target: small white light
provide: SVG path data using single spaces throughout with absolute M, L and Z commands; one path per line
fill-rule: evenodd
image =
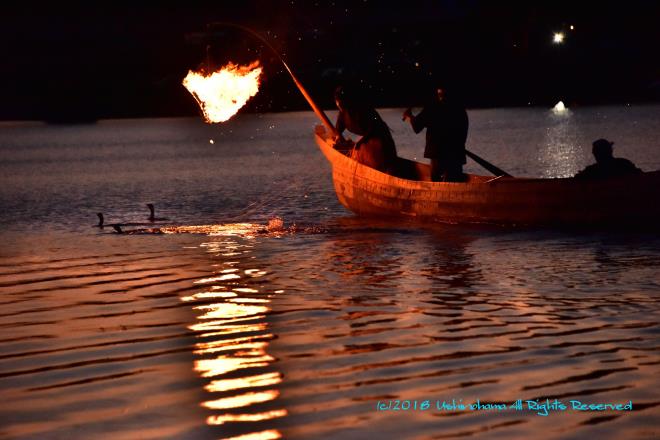
M 212 144 L 214 144 L 214 140 L 213 139 L 209 139 L 209 143 Z
M 574 30 L 574 25 L 570 25 L 570 30 Z
M 567 109 L 564 104 L 563 101 L 560 100 L 553 108 L 553 113 L 557 114 L 561 114 L 566 113 Z
M 556 32 L 558 33 L 554 33 L 553 37 L 553 41 L 555 44 L 559 44 L 563 42 L 564 40 L 564 34 L 560 32 Z

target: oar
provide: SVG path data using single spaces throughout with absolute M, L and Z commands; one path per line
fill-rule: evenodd
M 472 159 L 487 170 L 496 176 L 501 177 L 499 176 L 506 177 L 513 177 L 508 173 L 477 155 L 466 149 L 465 151 L 466 155 Z

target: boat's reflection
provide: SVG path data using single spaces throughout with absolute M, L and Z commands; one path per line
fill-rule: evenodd
M 204 388 L 209 397 L 200 404 L 210 412 L 206 422 L 212 426 L 222 425 L 221 436 L 228 439 L 241 440 L 265 440 L 281 438 L 281 433 L 268 422 L 286 416 L 287 412 L 278 402 L 279 391 L 277 387 L 282 381 L 282 374 L 273 368 L 274 358 L 267 353 L 269 342 L 274 337 L 269 331 L 266 317 L 273 292 L 268 291 L 262 277 L 269 275 L 265 270 L 246 265 L 254 260 L 250 258 L 254 238 L 261 226 L 249 224 L 203 226 L 204 233 L 215 236 L 212 240 L 202 245 L 210 255 L 217 259 L 214 264 L 214 273 L 195 282 L 201 289 L 181 299 L 185 302 L 189 302 L 197 313 L 197 321 L 188 327 L 197 334 L 198 339 L 193 353 L 198 357 L 195 361 L 194 368 L 201 378 L 210 379 Z

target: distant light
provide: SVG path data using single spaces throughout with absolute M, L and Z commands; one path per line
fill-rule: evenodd
M 564 39 L 564 34 L 560 32 L 556 32 L 558 33 L 554 33 L 553 37 L 553 41 L 555 44 L 559 44 L 563 43 Z
M 559 101 L 553 108 L 553 112 L 556 114 L 561 114 L 566 112 L 568 110 L 567 109 L 564 104 L 563 101 Z
M 213 139 L 209 139 L 209 143 L 212 144 L 214 144 L 214 140 Z
M 574 25 L 570 25 L 570 30 L 574 30 Z

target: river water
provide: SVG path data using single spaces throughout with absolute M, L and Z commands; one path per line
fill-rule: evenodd
M 106 120 L 90 125 L 58 126 L 27 122 L 0 122 L 0 397 L 0 438 L 141 438 L 340 439 L 525 438 L 606 438 L 647 439 L 660 437 L 659 346 L 660 290 L 660 238 L 657 233 L 636 231 L 596 232 L 447 225 L 424 225 L 355 217 L 336 202 L 329 167 L 313 142 L 313 113 L 241 115 L 225 124 L 210 126 L 196 119 Z M 625 156 L 647 171 L 660 169 L 660 106 L 579 107 L 562 114 L 539 108 L 472 110 L 468 148 L 516 176 L 565 177 L 591 163 L 591 141 L 603 136 L 615 142 L 615 155 Z M 424 141 L 400 121 L 401 110 L 382 110 L 403 157 L 420 157 Z M 632 404 L 632 411 L 577 411 L 570 402 Z M 124 235 L 96 225 L 101 211 L 107 224 L 123 223 Z M 145 203 L 155 203 L 157 221 L 150 223 Z M 549 399 L 549 414 L 539 406 Z M 481 172 L 469 163 L 467 171 Z

